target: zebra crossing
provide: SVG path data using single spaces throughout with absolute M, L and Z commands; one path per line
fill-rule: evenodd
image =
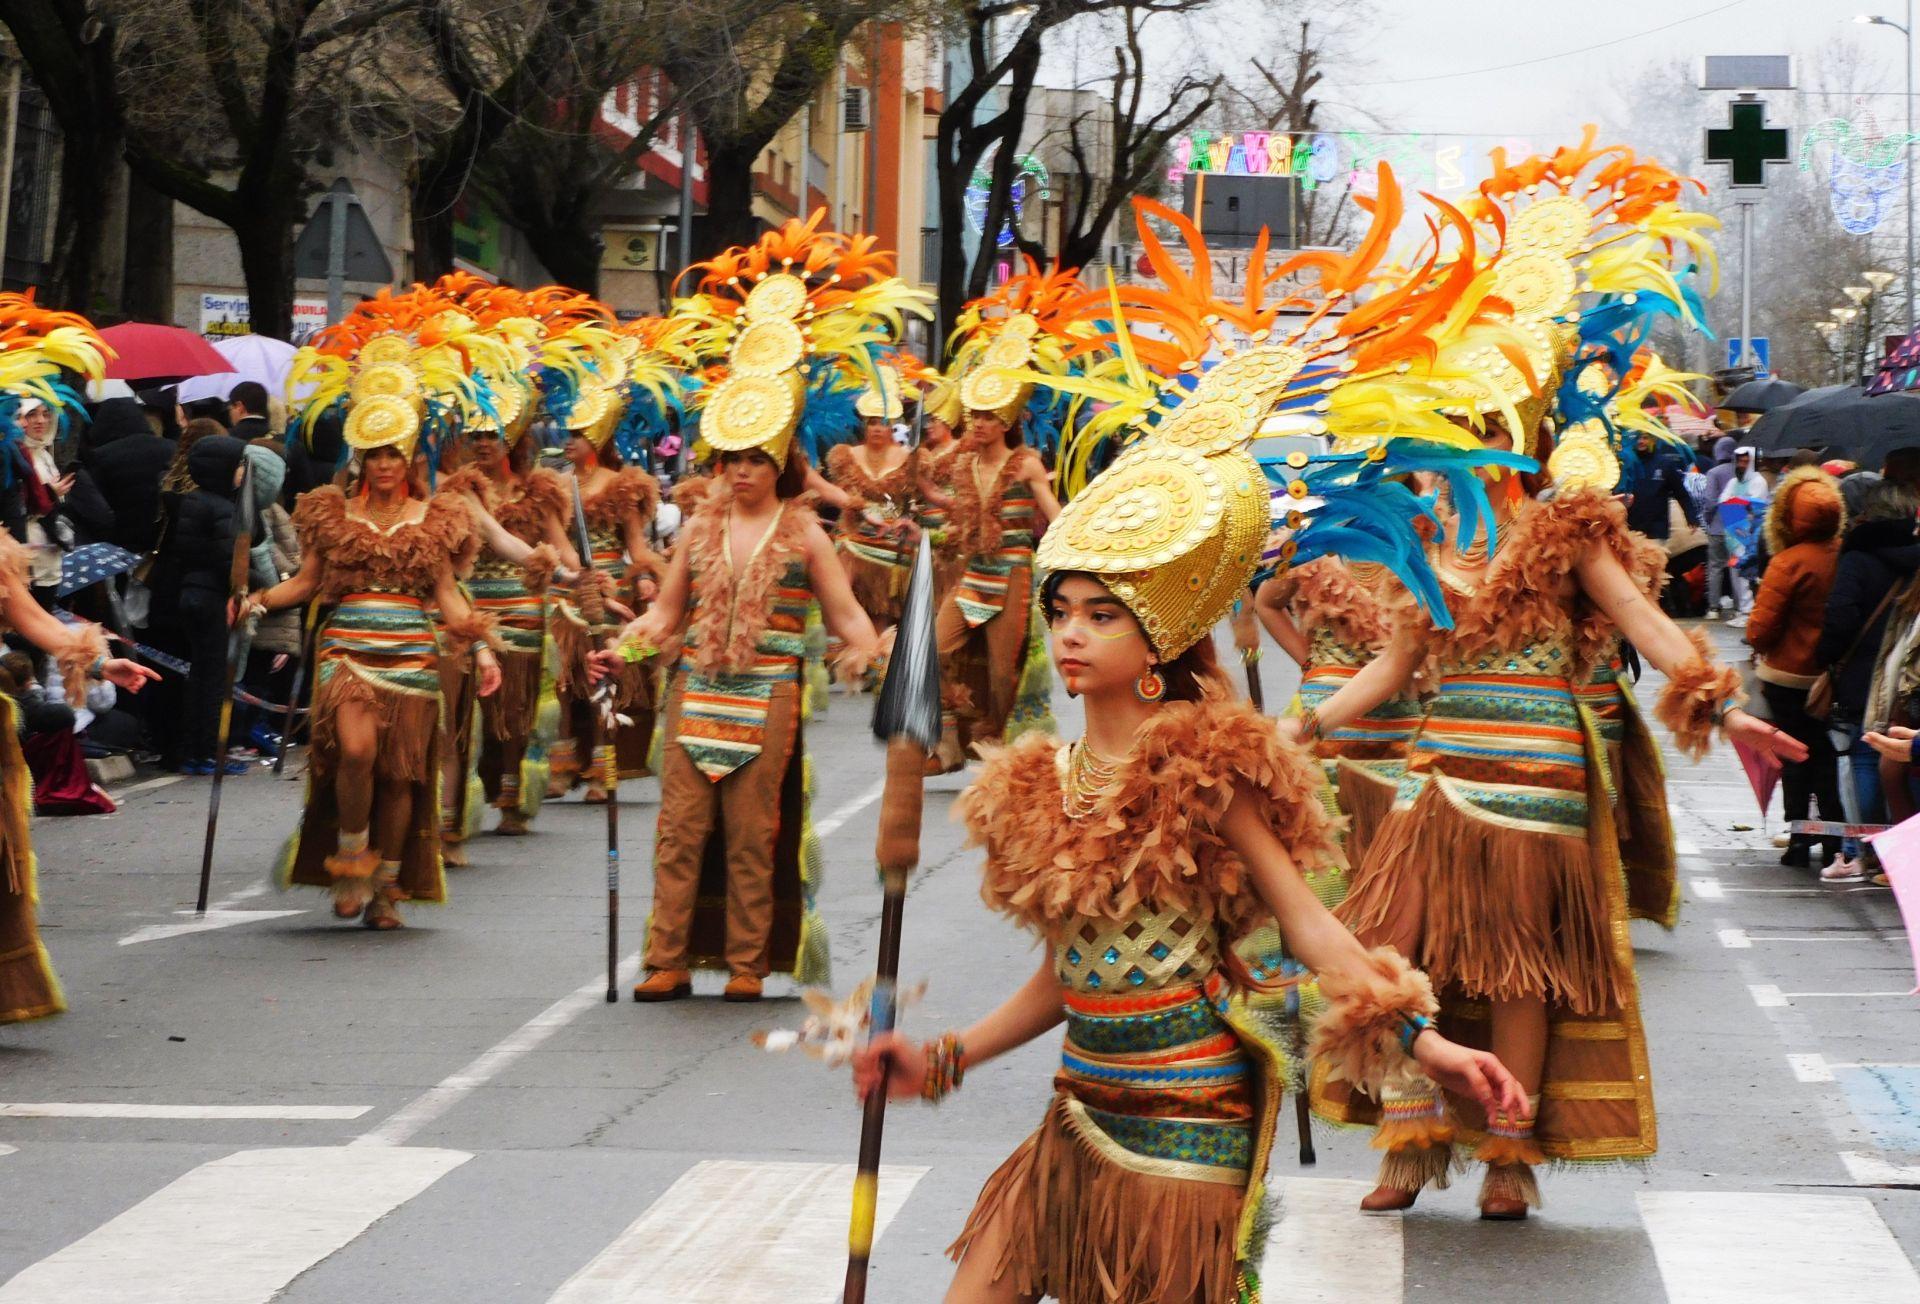
M 427 1196 L 470 1181 L 469 1197 L 490 1183 L 472 1153 L 429 1147 L 348 1144 L 245 1149 L 198 1164 L 90 1230 L 19 1269 L 0 1286 L 0 1304 L 264 1304 L 271 1300 L 339 1297 L 295 1289 L 300 1277 L 329 1259 L 375 1257 L 396 1298 L 473 1299 L 472 1293 L 434 1294 L 433 1247 L 404 1236 L 406 1262 L 389 1264 L 394 1247 L 369 1245 L 371 1229 Z M 852 1166 L 787 1160 L 710 1159 L 688 1162 L 663 1192 L 637 1199 L 633 1217 L 606 1242 L 561 1272 L 535 1273 L 486 1297 L 563 1304 L 824 1304 L 837 1299 L 843 1272 Z M 1622 1191 L 1619 1199 L 1651 1250 L 1658 1281 L 1621 1281 L 1626 1297 L 1682 1304 L 1757 1304 L 1835 1297 L 1853 1304 L 1912 1304 L 1920 1299 L 1920 1276 L 1870 1199 L 1852 1194 L 1706 1191 Z M 1457 1238 L 1466 1254 L 1476 1227 L 1465 1207 L 1407 1218 L 1363 1216 L 1356 1207 L 1365 1182 L 1275 1174 L 1277 1208 L 1262 1270 L 1271 1297 L 1295 1304 L 1392 1304 L 1449 1299 L 1444 1280 L 1409 1284 L 1407 1240 L 1414 1235 Z M 897 1164 L 882 1172 L 876 1260 L 886 1264 L 888 1225 L 897 1226 L 932 1168 Z M 501 1223 L 475 1232 L 534 1247 L 558 1232 L 543 1206 L 514 1204 L 496 1209 Z M 877 1293 L 879 1300 L 936 1298 L 945 1266 L 922 1264 L 912 1295 Z M 957 1226 L 960 1214 L 922 1200 L 917 1216 Z M 1524 1255 L 1529 1229 L 1510 1229 L 1499 1253 Z M 0 1186 L 30 1144 L 0 1156 Z M 0 1231 L 23 1232 L 18 1206 L 0 1216 Z M 0 1264 L 12 1265 L 0 1234 Z

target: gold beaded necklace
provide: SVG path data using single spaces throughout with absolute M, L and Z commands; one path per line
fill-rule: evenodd
M 370 523 L 382 530 L 390 529 L 402 519 L 410 504 L 410 498 L 403 498 L 391 505 L 381 505 L 369 496 L 360 502 L 360 515 Z
M 1081 741 L 1070 745 L 1065 780 L 1062 789 L 1062 807 L 1070 818 L 1084 818 L 1092 815 L 1117 784 L 1125 760 L 1102 757 Z

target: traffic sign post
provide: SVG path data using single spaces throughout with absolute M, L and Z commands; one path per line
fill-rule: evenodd
M 1766 127 L 1766 103 L 1751 93 L 1743 93 L 1729 105 L 1729 127 L 1706 130 L 1706 162 L 1729 165 L 1731 188 L 1740 193 L 1735 197 L 1741 213 L 1741 341 L 1752 342 L 1751 304 L 1753 208 L 1766 184 L 1767 165 L 1788 162 L 1791 156 L 1787 129 Z M 1749 348 L 1744 347 L 1731 365 L 1758 365 Z
M 1728 369 L 1750 366 L 1754 369 L 1755 378 L 1765 378 L 1771 375 L 1769 337 L 1758 337 L 1750 340 L 1743 338 L 1729 338 L 1726 342 L 1727 346 L 1726 365 Z
M 384 248 L 350 182 L 339 177 L 321 198 L 314 214 L 296 239 L 294 254 L 295 277 L 327 280 L 328 324 L 339 322 L 344 312 L 344 282 L 392 283 L 393 271 Z

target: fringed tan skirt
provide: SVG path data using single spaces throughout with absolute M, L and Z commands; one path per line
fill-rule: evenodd
M 903 611 L 905 595 L 911 573 L 907 558 L 892 540 L 874 533 L 864 531 L 858 534 L 841 536 L 837 549 L 856 601 L 879 629 L 897 624 Z
M 1054 1098 L 1042 1126 L 989 1178 L 963 1232 L 948 1252 L 957 1259 L 979 1238 L 1000 1248 L 992 1272 L 1021 1292 L 1070 1304 L 1231 1304 L 1251 1279 L 1243 1272 L 1241 1234 L 1257 1137 L 1256 1071 L 1204 988 L 1186 985 L 1107 996 L 1067 991 L 1068 1032 Z
M 1568 681 L 1537 676 L 1449 675 L 1429 707 L 1426 725 L 1415 741 L 1399 801 L 1379 829 L 1337 914 L 1368 944 L 1394 943 L 1428 972 L 1437 987 L 1452 986 L 1471 996 L 1498 999 L 1544 997 L 1580 1014 L 1618 1008 L 1627 992 L 1613 944 L 1605 866 L 1596 862 L 1588 842 L 1587 742 Z

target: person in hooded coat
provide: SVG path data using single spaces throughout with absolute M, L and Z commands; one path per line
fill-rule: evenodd
M 1877 653 L 1899 601 L 1899 592 L 1920 569 L 1920 541 L 1915 528 L 1920 496 L 1912 488 L 1875 477 L 1862 502 L 1859 517 L 1846 531 L 1815 652 L 1815 661 L 1832 676 L 1833 702 L 1830 724 L 1848 735 L 1849 747 L 1841 763 L 1841 796 L 1854 795 L 1850 822 L 1883 823 L 1887 814 L 1879 778 L 1878 755 L 1862 742 Z M 1861 876 L 1862 843 L 1850 838 L 1843 845 L 1841 857 L 1823 871 L 1824 880 L 1850 881 Z M 1843 499 L 1848 486 L 1860 478 L 1857 474 L 1842 481 Z
M 188 452 L 187 471 L 193 487 L 178 498 L 164 547 L 176 591 L 178 621 L 191 667 L 180 725 L 185 774 L 208 774 L 225 759 L 214 757 L 227 653 L 227 606 L 230 595 L 235 521 L 236 479 L 246 448 L 245 442 L 224 434 L 203 436 Z
M 103 401 L 95 411 L 80 461 L 112 512 L 111 542 L 142 555 L 152 550 L 157 542 L 161 481 L 173 457 L 174 444 L 154 432 L 145 407 L 133 398 L 114 398 Z
M 1845 509 L 1837 483 L 1818 467 L 1802 467 L 1782 478 L 1767 514 L 1766 529 L 1772 560 L 1754 600 L 1746 628 L 1746 640 L 1756 652 L 1756 673 L 1774 725 L 1808 747 L 1806 760 L 1782 762 L 1785 816 L 1789 821 L 1809 819 L 1810 805 L 1817 799 L 1821 820 L 1845 819 L 1839 794 L 1835 752 L 1826 721 L 1807 713 L 1808 692 L 1823 668 L 1816 651 L 1839 564 Z M 1813 837 L 1795 834 L 1780 861 L 1785 865 L 1808 868 Z M 1819 838 L 1831 859 L 1839 855 L 1840 838 Z

